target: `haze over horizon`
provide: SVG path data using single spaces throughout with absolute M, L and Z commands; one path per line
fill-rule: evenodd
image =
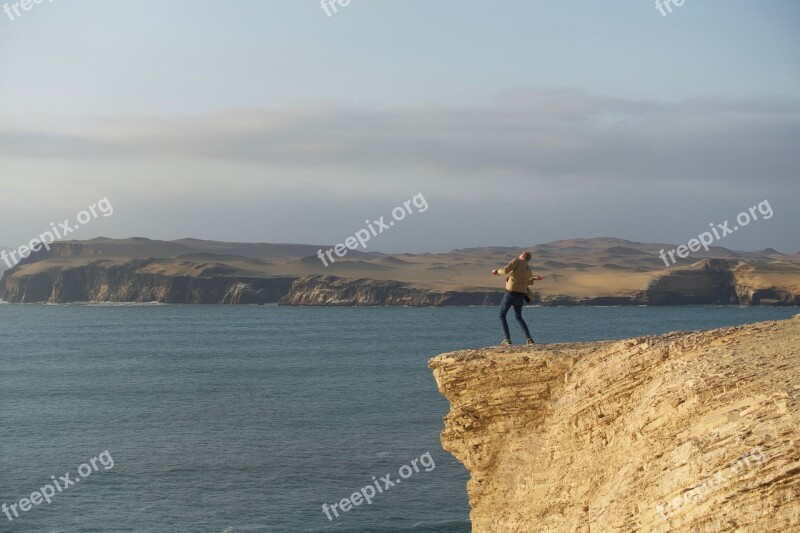
M 800 35 L 800 4 L 788 0 L 754 3 L 738 0 L 719 6 L 689 1 L 663 18 L 649 1 L 638 4 L 616 1 L 577 6 L 539 2 L 353 2 L 329 18 L 316 2 L 239 2 L 126 0 L 40 3 L 17 19 L 0 18 L 0 136 L 1 244 L 15 248 L 106 196 L 115 214 L 90 221 L 68 239 L 144 237 L 167 240 L 193 238 L 232 242 L 337 243 L 421 192 L 431 208 L 409 217 L 371 241 L 367 252 L 439 252 L 479 246 L 525 246 L 563 239 L 601 237 L 680 244 L 768 199 L 775 217 L 755 222 L 713 244 L 742 252 L 773 248 L 788 255 L 800 251 L 800 181 Z

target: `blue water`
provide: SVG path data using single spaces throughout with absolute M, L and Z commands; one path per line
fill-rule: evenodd
M 75 478 L 78 466 L 107 450 L 115 463 L 111 469 L 100 467 L 79 482 L 10 521 L 0 513 L 0 531 L 126 531 L 185 532 L 296 531 L 469 532 L 466 470 L 440 446 L 439 433 L 449 404 L 438 393 L 426 361 L 441 352 L 496 344 L 501 339 L 495 308 L 289 308 L 269 306 L 201 306 L 23 305 L 3 304 L 0 313 L 0 503 L 13 504 L 67 471 Z M 700 329 L 790 317 L 797 308 L 680 307 L 526 308 L 525 314 L 539 343 L 619 338 L 677 330 Z M 436 467 L 423 469 L 365 503 L 329 521 L 322 511 L 322 503 L 336 503 L 390 472 L 395 480 L 400 468 L 428 452 Z M 521 340 L 512 319 L 512 335 Z

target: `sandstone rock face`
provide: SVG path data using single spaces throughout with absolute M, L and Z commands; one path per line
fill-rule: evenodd
M 280 297 L 286 294 L 294 279 L 289 277 L 255 278 L 216 275 L 204 276 L 175 276 L 144 272 L 140 269 L 148 264 L 148 260 L 132 260 L 120 265 L 105 265 L 100 261 L 74 267 L 53 267 L 28 275 L 11 271 L 5 273 L 0 294 L 6 301 L 18 303 L 119 302 L 145 302 L 219 304 L 253 304 L 276 303 Z
M 736 288 L 736 282 L 733 272 L 739 261 L 733 261 L 716 259 L 702 261 L 700 268 L 690 268 L 676 269 L 665 275 L 657 278 L 650 283 L 646 291 L 647 302 L 652 305 L 701 304 L 738 304 L 739 300 Z
M 743 531 L 800 532 L 800 317 L 704 332 L 678 333 L 619 341 L 464 351 L 440 355 L 429 362 L 441 393 L 449 399 L 451 406 L 442 435 L 443 446 L 465 465 L 471 476 L 468 487 L 474 533 L 490 532 Z
M 284 305 L 347 306 L 453 306 L 476 305 L 498 305 L 503 295 L 501 291 L 485 292 L 471 292 L 437 291 L 413 287 L 406 283 L 395 281 L 383 281 L 367 279 L 348 279 L 329 276 L 314 275 L 302 278 L 294 282 L 288 294 L 279 301 Z

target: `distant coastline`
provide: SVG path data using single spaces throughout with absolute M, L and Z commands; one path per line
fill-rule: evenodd
M 504 291 L 501 283 L 487 273 L 505 262 L 520 248 L 475 248 L 439 254 L 400 254 L 356 253 L 324 270 L 315 257 L 317 245 L 227 243 L 189 239 L 177 241 L 156 241 L 140 238 L 115 240 L 102 238 L 89 241 L 56 242 L 50 251 L 37 252 L 1 274 L 0 298 L 12 303 L 77 303 L 82 302 L 208 304 L 266 304 L 316 306 L 463 306 L 498 305 Z M 656 251 L 665 245 L 636 243 L 613 238 L 596 238 L 555 242 L 527 247 L 533 254 L 533 269 L 546 279 L 534 286 L 533 304 L 548 306 L 675 305 L 800 305 L 800 257 L 769 249 L 759 252 L 737 252 L 718 247 L 666 270 Z

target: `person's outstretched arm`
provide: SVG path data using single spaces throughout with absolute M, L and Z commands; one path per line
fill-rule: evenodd
M 516 263 L 520 259 L 513 259 L 507 266 L 492 270 L 492 275 L 502 275 L 507 274 L 512 271 L 513 271 Z

